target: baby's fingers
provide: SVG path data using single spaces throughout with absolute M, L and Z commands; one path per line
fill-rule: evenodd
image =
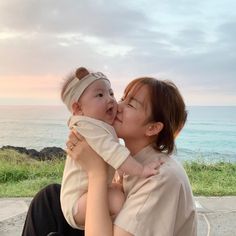
M 160 167 L 164 162 L 157 160 L 155 161 L 153 161 L 148 164 L 151 169 L 159 169 Z

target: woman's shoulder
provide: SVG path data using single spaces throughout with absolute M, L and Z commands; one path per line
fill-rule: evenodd
M 132 179 L 133 185 L 139 186 L 152 185 L 154 189 L 155 187 L 160 189 L 160 185 L 165 184 L 167 188 L 167 186 L 173 186 L 178 187 L 181 185 L 188 185 L 189 183 L 187 175 L 181 163 L 180 163 L 172 156 L 157 151 L 153 148 L 151 146 L 147 147 L 141 152 L 137 156 L 137 160 L 143 164 L 147 164 L 149 162 L 158 160 L 164 162 L 160 167 L 159 169 L 159 173 L 157 175 L 149 177 L 148 179 L 144 179 L 132 178 L 130 177 L 130 181 Z
M 157 183 L 158 186 L 160 182 L 167 185 L 172 186 L 179 187 L 177 186 L 189 184 L 189 181 L 186 173 L 181 163 L 180 163 L 172 157 L 165 154 L 158 154 L 156 158 L 164 162 L 160 167 L 159 172 L 157 175 L 151 177 L 150 180 L 150 181 L 155 182 L 157 181 L 156 185 Z

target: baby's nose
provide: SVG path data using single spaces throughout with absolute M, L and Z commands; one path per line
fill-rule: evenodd
M 109 96 L 108 100 L 111 102 L 116 102 L 116 100 L 114 96 L 110 95 Z

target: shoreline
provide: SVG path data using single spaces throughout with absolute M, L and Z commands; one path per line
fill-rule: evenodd
M 236 162 L 236 154 L 225 154 L 223 158 L 220 153 L 214 152 L 210 152 L 206 154 L 202 152 L 194 152 L 192 153 L 188 151 L 186 153 L 185 150 L 180 148 L 176 148 L 178 150 L 173 152 L 172 156 L 182 163 L 188 162 L 196 162 L 204 164 L 214 164 L 223 162 L 224 163 L 230 163 L 235 164 Z M 3 145 L 0 149 L 1 150 L 14 150 L 22 154 L 25 154 L 34 159 L 39 160 L 49 160 L 56 157 L 57 158 L 66 157 L 66 151 L 62 148 L 58 146 L 46 146 L 39 149 L 32 148 L 28 148 L 24 146 Z

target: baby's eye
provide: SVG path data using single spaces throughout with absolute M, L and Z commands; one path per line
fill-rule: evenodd
M 128 103 L 128 107 L 129 106 L 133 108 L 135 107 L 130 103 Z
M 112 92 L 110 92 L 110 96 L 114 97 L 114 93 Z
M 99 93 L 95 96 L 99 97 L 103 97 L 103 93 Z

